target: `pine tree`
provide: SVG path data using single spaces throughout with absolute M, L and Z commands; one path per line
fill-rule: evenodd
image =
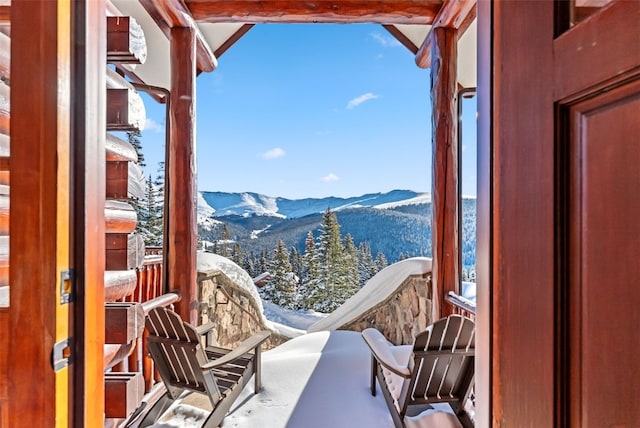
M 360 286 L 359 271 L 357 250 L 351 235 L 348 234 L 345 236 L 344 251 L 345 268 L 348 281 L 346 291 L 349 296 L 347 298 L 351 296 L 357 292 Z
M 228 249 L 228 244 L 230 240 L 228 229 L 226 224 L 223 224 L 222 229 L 220 243 L 218 250 L 218 254 L 224 257 L 230 258 L 230 253 Z
M 328 208 L 323 216 L 318 245 L 318 280 L 313 283 L 308 291 L 308 300 L 312 309 L 321 312 L 332 312 L 352 295 L 349 278 L 349 274 L 345 260 L 343 247 L 341 242 L 340 227 L 335 214 Z
M 292 273 L 289 258 L 289 254 L 283 241 L 279 240 L 268 269 L 271 274 L 265 286 L 260 289 L 262 297 L 286 309 L 297 309 L 297 302 L 298 298 L 297 291 L 297 282 L 295 277 Z
M 375 275 L 377 271 L 376 265 L 372 258 L 370 246 L 367 242 L 361 242 L 358 248 L 358 263 L 360 283 L 360 287 L 363 287 L 369 279 Z
M 240 245 L 238 242 L 234 242 L 232 249 L 231 259 L 239 266 L 242 266 L 243 258 L 243 253 Z
M 385 256 L 382 252 L 378 252 L 375 260 L 376 268 L 378 272 L 385 268 L 388 264 L 387 260 Z
M 128 141 L 134 148 L 137 154 L 138 159 L 137 164 L 143 169 L 146 165 L 144 155 L 142 149 L 142 145 L 140 140 L 141 134 L 139 130 L 135 129 L 127 132 L 127 137 Z
M 311 296 L 311 292 L 317 283 L 318 279 L 318 256 L 316 250 L 316 245 L 312 231 L 309 231 L 305 242 L 305 252 L 302 260 L 303 268 L 300 277 L 300 287 L 299 291 L 300 295 L 299 305 L 300 309 L 308 309 L 312 308 Z

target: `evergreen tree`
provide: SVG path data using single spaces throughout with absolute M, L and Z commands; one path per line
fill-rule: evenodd
M 143 169 L 146 165 L 144 155 L 142 149 L 142 145 L 140 140 L 141 134 L 139 130 L 135 129 L 127 132 L 127 137 L 128 141 L 134 148 L 137 154 L 138 159 L 137 164 Z
M 222 228 L 221 237 L 218 250 L 218 254 L 224 257 L 230 258 L 230 253 L 228 249 L 228 244 L 230 240 L 228 229 L 226 224 L 223 224 Z
M 309 309 L 313 306 L 310 300 L 311 292 L 317 283 L 318 279 L 318 256 L 316 250 L 316 245 L 312 231 L 309 231 L 305 242 L 305 252 L 302 260 L 303 268 L 300 277 L 300 309 Z
M 360 287 L 363 287 L 370 278 L 374 276 L 377 271 L 376 265 L 372 258 L 370 246 L 367 242 L 361 242 L 358 248 L 358 264 L 360 283 Z
M 347 266 L 341 241 L 340 227 L 335 214 L 328 208 L 323 216 L 318 245 L 318 279 L 308 291 L 308 300 L 312 309 L 321 312 L 330 313 L 342 304 L 352 293 Z
M 243 253 L 240 245 L 238 242 L 234 242 L 232 249 L 231 259 L 239 266 L 242 266 L 243 258 Z
M 289 254 L 283 241 L 279 240 L 276 248 L 273 253 L 273 256 L 269 265 L 269 271 L 271 274 L 265 286 L 260 289 L 263 298 L 287 309 L 296 309 L 298 297 L 297 294 L 297 282 L 291 270 L 291 265 L 289 259 Z
M 158 165 L 157 175 L 154 181 L 150 174 L 149 178 L 148 189 L 147 188 L 148 198 L 149 224 L 150 237 L 146 245 L 155 246 L 163 246 L 164 215 L 164 162 L 160 162 Z
M 378 272 L 386 267 L 387 267 L 388 263 L 386 258 L 384 254 L 382 252 L 378 252 L 375 260 L 376 268 Z
M 360 286 L 358 259 L 357 250 L 351 235 L 347 234 L 345 237 L 344 250 L 344 256 L 345 266 L 348 282 L 347 284 L 349 297 L 357 292 Z

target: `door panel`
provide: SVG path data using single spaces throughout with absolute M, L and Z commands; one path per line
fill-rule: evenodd
M 570 344 L 570 380 L 571 425 L 576 427 L 635 426 L 640 420 L 640 406 L 629 404 L 640 398 L 640 383 L 628 380 L 640 378 L 640 342 L 637 331 L 640 320 L 640 289 L 633 279 L 640 252 L 640 79 L 571 106 L 570 171 L 571 206 L 569 216 L 571 226 L 570 247 L 569 307 L 571 312 L 569 327 Z
M 479 248 L 490 248 L 487 271 L 479 279 L 479 320 L 488 315 L 492 319 L 488 328 L 479 322 L 480 334 L 491 342 L 490 386 L 484 376 L 478 376 L 479 391 L 490 391 L 490 400 L 477 400 L 490 410 L 480 409 L 477 426 L 532 427 L 636 427 L 639 420 L 640 341 L 638 337 L 640 289 L 634 280 L 640 258 L 640 32 L 640 1 L 613 1 L 558 36 L 556 30 L 564 1 L 489 2 L 478 10 L 490 9 L 484 23 L 491 28 L 491 49 L 480 53 L 491 60 L 484 79 L 480 79 L 479 104 L 491 107 L 487 115 L 479 115 L 480 153 L 489 153 L 490 176 L 488 198 L 489 233 Z

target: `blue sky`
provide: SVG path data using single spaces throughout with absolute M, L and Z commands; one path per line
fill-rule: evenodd
M 200 75 L 197 80 L 197 129 L 198 191 L 251 192 L 294 199 L 310 197 L 340 196 L 345 197 L 401 189 L 431 191 L 431 118 L 428 70 L 417 68 L 412 54 L 379 25 L 359 24 L 342 25 L 336 24 L 264 24 L 255 26 L 220 58 L 215 72 Z M 148 171 L 155 175 L 156 168 L 163 155 L 164 106 L 145 98 L 149 124 L 143 134 L 143 145 Z M 463 194 L 476 193 L 469 179 L 463 179 Z M 463 156 L 467 157 L 475 145 L 465 143 Z

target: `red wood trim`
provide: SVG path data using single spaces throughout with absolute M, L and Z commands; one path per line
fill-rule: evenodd
M 554 104 L 552 95 L 553 69 L 554 2 L 541 1 L 505 2 L 493 2 L 492 73 L 489 89 L 493 97 L 491 123 L 492 136 L 493 196 L 490 209 L 493 214 L 492 235 L 491 319 L 492 359 L 492 423 L 496 426 L 555 426 L 554 343 L 555 328 L 554 317 L 555 284 L 554 191 Z M 529 288 L 523 284 L 536 284 Z
M 217 61 L 206 40 L 193 20 L 189 11 L 181 0 L 140 0 L 140 2 L 164 33 L 170 41 L 171 40 L 170 29 L 176 27 L 185 27 L 192 28 L 195 33 L 197 45 L 196 51 L 197 67 L 199 70 L 209 72 L 214 70 L 217 65 Z
M 447 0 L 442 8 L 434 20 L 432 29 L 439 27 L 453 28 L 458 29 L 458 38 L 461 37 L 472 22 L 476 14 L 476 0 Z M 430 58 L 431 50 L 430 48 L 431 38 L 427 37 L 418 51 L 416 55 L 416 64 L 421 68 L 429 68 L 431 60 Z
M 214 52 L 215 57 L 218 58 L 224 53 L 243 36 L 252 28 L 253 28 L 254 24 L 244 24 Z
M 165 165 L 168 176 L 168 186 L 165 186 L 165 202 L 170 208 L 167 220 L 167 235 L 165 240 L 167 247 L 167 285 L 169 290 L 178 289 L 183 299 L 176 305 L 176 312 L 187 322 L 197 325 L 197 309 L 198 305 L 197 286 L 196 257 L 197 240 L 195 167 L 196 163 L 195 140 L 195 92 L 196 78 L 195 55 L 195 33 L 192 28 L 176 27 L 171 30 L 171 54 L 172 58 L 171 71 L 170 137 L 168 148 L 168 165 Z
M 0 6 L 0 22 L 5 23 L 10 23 L 11 21 L 11 16 L 10 6 Z
M 415 55 L 418 51 L 419 48 L 395 26 L 391 25 L 383 24 L 382 26 L 399 42 Z
M 331 0 L 319 0 L 312 2 L 305 2 L 294 0 L 270 0 L 257 2 L 250 0 L 194 0 L 185 2 L 195 20 L 201 22 L 237 22 L 248 23 L 271 22 L 298 22 L 302 23 L 319 22 L 346 22 L 350 23 L 367 22 L 390 24 L 431 24 L 443 3 L 439 0 L 379 0 L 375 2 L 368 0 L 346 0 L 338 2 Z
M 437 294 L 435 301 L 440 312 L 435 312 L 434 319 L 452 314 L 451 307 L 445 304 L 445 297 L 449 291 L 457 292 L 460 282 L 460 269 L 458 261 L 459 244 L 458 233 L 459 192 L 458 187 L 457 98 L 457 30 L 451 28 L 437 27 L 430 32 L 433 63 L 431 69 L 432 120 L 433 126 L 432 135 L 433 155 L 432 212 L 432 282 Z
M 0 156 L 0 171 L 6 172 L 4 171 L 10 171 L 11 160 L 9 156 Z
M 573 75 L 555 72 L 555 99 L 559 100 L 573 95 L 582 90 L 588 89 L 609 76 L 621 75 L 635 70 L 640 53 L 640 43 L 637 29 L 640 21 L 640 1 L 620 1 L 614 2 L 586 20 L 578 24 L 561 35 L 554 41 L 555 70 L 567 70 L 571 68 L 582 71 Z M 593 57 L 599 58 L 597 67 L 591 66 Z M 612 28 L 607 32 L 597 31 L 596 28 Z M 630 50 L 633 51 L 634 47 L 636 55 L 624 54 Z M 576 49 L 575 46 L 581 46 L 583 49 Z

